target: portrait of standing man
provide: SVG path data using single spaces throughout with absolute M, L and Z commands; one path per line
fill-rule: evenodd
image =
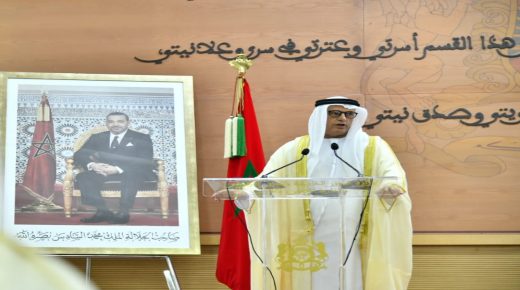
M 112 112 L 106 116 L 106 123 L 107 131 L 91 135 L 85 143 L 74 155 L 74 164 L 84 170 L 76 176 L 76 181 L 80 190 L 82 203 L 96 207 L 96 212 L 93 216 L 81 219 L 81 223 L 94 223 L 107 222 L 115 224 L 128 224 L 130 210 L 133 206 L 138 189 L 144 181 L 157 180 L 154 172 L 153 145 L 149 135 L 128 129 L 130 124 L 130 118 L 123 112 Z M 121 195 L 119 211 L 115 213 L 110 210 L 101 194 L 104 182 L 113 180 L 121 182 Z

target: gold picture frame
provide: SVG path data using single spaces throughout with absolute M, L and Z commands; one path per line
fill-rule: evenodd
M 0 72 L 0 113 L 0 205 L 2 209 L 0 216 L 1 230 L 24 245 L 36 248 L 43 253 L 58 254 L 104 255 L 117 254 L 159 255 L 182 254 L 200 254 L 200 236 L 197 191 L 195 135 L 193 91 L 193 78 L 188 76 L 127 75 L 13 72 Z M 95 209 L 83 205 L 75 187 L 73 175 L 77 173 L 72 160 L 80 138 L 87 139 L 85 132 L 103 126 L 106 116 L 112 112 L 124 112 L 130 119 L 129 129 L 148 134 L 153 143 L 154 158 L 159 166 L 153 171 L 158 175 L 157 190 L 161 192 L 159 196 L 142 194 L 145 198 L 140 199 L 138 194 L 128 222 L 121 224 L 105 222 L 87 224 L 81 221 L 82 217 L 93 215 Z M 35 157 L 32 150 L 54 156 L 57 180 L 52 185 L 51 193 L 43 194 L 38 179 L 52 179 L 53 167 L 34 167 Z M 54 133 L 45 135 L 49 144 L 35 143 L 36 135 L 40 136 L 42 120 L 49 123 L 49 119 L 41 119 L 47 112 L 50 107 L 50 119 L 53 129 L 43 129 Z M 118 197 L 105 197 L 109 206 L 117 203 Z

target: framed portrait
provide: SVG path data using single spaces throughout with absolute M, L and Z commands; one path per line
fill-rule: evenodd
M 193 99 L 193 81 L 191 76 L 118 75 L 4 72 L 0 73 L 2 89 L 0 98 L 1 120 L 0 140 L 1 230 L 25 246 L 37 248 L 41 252 L 55 254 L 134 254 L 145 255 L 200 254 L 200 247 L 197 198 L 195 133 Z

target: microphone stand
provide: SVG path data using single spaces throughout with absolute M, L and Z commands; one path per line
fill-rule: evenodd
M 369 190 L 366 198 L 363 204 L 358 223 L 356 227 L 354 236 L 352 241 L 347 252 L 343 263 L 342 264 L 343 267 L 345 267 L 352 251 L 355 242 L 359 233 L 362 221 L 366 208 L 367 207 L 370 195 L 370 190 Z M 343 159 L 337 154 L 337 150 L 339 147 L 337 143 L 333 143 L 331 144 L 331 148 L 333 151 L 335 156 L 358 174 L 358 177 L 363 177 L 363 175 L 356 169 L 346 161 Z M 342 219 L 343 221 L 343 216 Z
M 357 173 L 358 177 L 363 177 L 363 175 L 355 168 L 346 161 L 340 157 L 337 153 L 337 149 L 339 148 L 338 144 L 334 143 L 331 144 L 331 148 L 333 151 L 335 156 L 345 164 Z
M 273 173 L 289 166 L 301 161 L 305 156 L 309 154 L 310 150 L 307 148 L 306 148 L 302 150 L 301 154 L 302 156 L 298 159 L 283 166 L 275 169 L 261 176 L 261 178 L 267 178 L 268 176 L 269 175 Z

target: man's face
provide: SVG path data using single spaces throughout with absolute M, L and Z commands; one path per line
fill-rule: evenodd
M 328 107 L 328 114 L 325 134 L 325 138 L 341 138 L 346 136 L 350 127 L 352 123 L 353 118 L 347 118 L 343 112 L 355 112 L 355 110 L 347 109 L 340 105 L 332 105 Z M 338 111 L 342 113 L 337 117 Z
M 110 115 L 112 116 L 108 116 L 106 121 L 106 125 L 109 131 L 113 134 L 119 134 L 125 131 L 128 127 L 130 122 L 126 118 L 124 115 Z

